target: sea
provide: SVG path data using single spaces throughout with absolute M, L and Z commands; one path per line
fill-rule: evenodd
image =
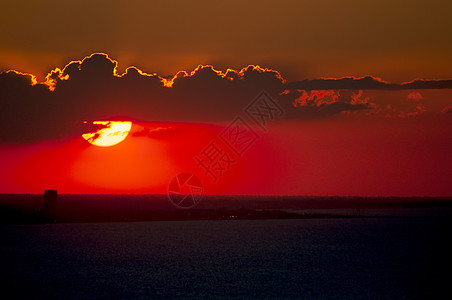
M 325 218 L 282 220 L 168 221 L 164 222 L 80 223 L 20 225 L 0 225 L 0 231 L 0 299 L 444 299 L 450 297 L 452 278 L 452 219 L 446 216 L 404 216 L 398 217 L 381 217 Z

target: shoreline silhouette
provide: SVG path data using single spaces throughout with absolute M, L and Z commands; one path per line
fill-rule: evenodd
M 209 220 L 248 220 L 281 219 L 332 218 L 375 218 L 411 215 L 402 211 L 416 210 L 416 214 L 425 215 L 452 215 L 452 197 L 356 197 L 288 196 L 223 195 L 205 195 L 202 201 L 195 207 L 191 209 L 179 209 L 172 205 L 167 196 L 162 194 L 152 195 L 105 195 L 61 194 L 56 197 L 56 190 L 49 201 L 49 191 L 46 197 L 41 194 L 0 194 L 0 224 L 64 223 L 91 222 L 125 222 L 158 221 Z

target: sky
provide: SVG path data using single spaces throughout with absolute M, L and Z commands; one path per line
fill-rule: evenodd
M 197 1 L 185 2 L 117 1 L 80 1 L 76 4 L 59 1 L 29 1 L 1 2 L 0 9 L 4 13 L 0 21 L 0 147 L 0 193 L 39 193 L 49 187 L 64 193 L 166 193 L 170 179 L 182 171 L 197 174 L 209 194 L 243 194 L 373 196 L 452 196 L 452 158 L 452 22 L 448 14 L 452 7 L 448 1 L 323 1 Z M 124 141 L 112 147 L 96 147 L 82 138 L 81 134 L 100 130 L 91 123 L 96 120 L 131 121 L 133 125 Z M 215 162 L 207 159 L 217 150 Z
M 452 48 L 450 12 L 452 5 L 448 0 L 418 0 L 408 1 L 374 0 L 363 1 L 355 0 L 337 0 L 227 1 L 212 0 L 190 1 L 155 1 L 139 0 L 79 1 L 75 4 L 70 2 L 53 0 L 23 1 L 2 1 L 0 8 L 2 15 L 0 22 L 0 70 L 14 69 L 35 74 L 40 78 L 57 66 L 63 66 L 70 60 L 82 58 L 94 52 L 106 52 L 119 61 L 119 67 L 121 71 L 131 65 L 136 65 L 150 73 L 156 72 L 161 75 L 171 75 L 181 70 L 192 70 L 200 64 L 211 64 L 222 70 L 229 68 L 240 69 L 250 64 L 255 64 L 278 70 L 288 81 L 326 77 L 360 76 L 371 75 L 393 82 L 409 81 L 415 78 L 431 79 L 452 77 L 452 62 L 450 58 Z

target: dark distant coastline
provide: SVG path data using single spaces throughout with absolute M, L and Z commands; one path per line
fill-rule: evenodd
M 204 220 L 240 220 L 323 218 L 349 218 L 392 217 L 391 213 L 374 214 L 383 210 L 390 211 L 396 209 L 436 209 L 447 214 L 452 214 L 452 197 L 344 197 L 288 196 L 213 195 L 207 195 L 196 207 L 189 210 L 178 209 L 171 204 L 166 195 L 87 195 L 65 194 L 58 195 L 58 200 L 49 207 L 44 200 L 44 196 L 39 194 L 1 194 L 0 199 L 0 224 L 64 223 L 69 222 L 128 222 L 151 221 Z

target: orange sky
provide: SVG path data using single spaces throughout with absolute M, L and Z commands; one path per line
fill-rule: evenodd
M 239 69 L 250 64 L 255 64 L 279 70 L 284 77 L 291 81 L 309 78 L 371 75 L 395 82 L 409 81 L 415 78 L 452 78 L 452 38 L 451 2 L 446 0 L 414 1 L 371 0 L 367 1 L 351 0 L 340 1 L 332 0 L 306 1 L 293 0 L 279 1 L 154 1 L 136 0 L 126 1 L 112 0 L 107 2 L 82 0 L 75 3 L 60 1 L 44 0 L 40 1 L 3 1 L 0 5 L 0 70 L 14 69 L 35 74 L 40 78 L 56 66 L 64 65 L 69 60 L 86 56 L 93 52 L 106 52 L 119 61 L 121 72 L 130 65 L 136 65 L 147 72 L 171 75 L 180 70 L 192 70 L 199 64 L 212 64 L 222 71 L 229 67 Z

